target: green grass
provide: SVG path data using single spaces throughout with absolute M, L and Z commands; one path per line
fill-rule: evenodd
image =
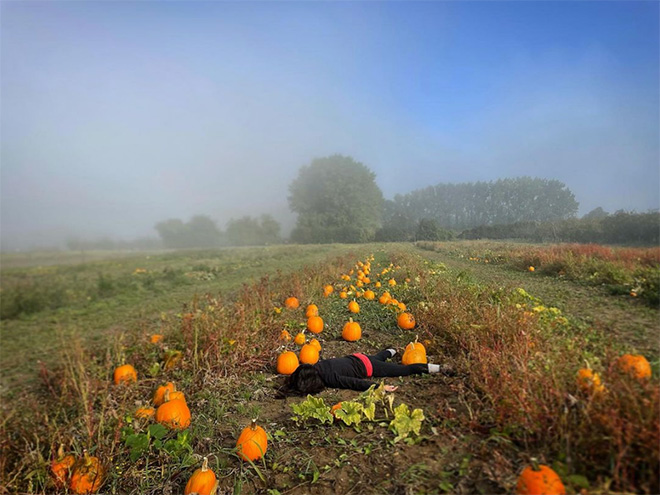
M 2 378 L 2 393 L 35 382 L 40 360 L 50 367 L 62 345 L 75 336 L 92 345 L 103 345 L 115 334 L 123 332 L 153 333 L 159 328 L 161 319 L 182 311 L 183 305 L 191 301 L 195 295 L 229 293 L 242 285 L 278 271 L 288 272 L 355 248 L 348 245 L 323 245 L 319 246 L 280 246 L 210 250 L 187 250 L 164 253 L 137 253 L 95 252 L 88 256 L 95 261 L 82 261 L 80 253 L 45 255 L 36 255 L 30 260 L 27 255 L 11 255 L 7 264 L 4 257 L 0 290 L 3 318 L 0 324 L 0 374 Z M 147 273 L 135 273 L 136 269 L 145 269 Z

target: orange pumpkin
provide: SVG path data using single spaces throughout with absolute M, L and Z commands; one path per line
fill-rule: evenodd
M 388 283 L 390 286 L 396 286 L 396 280 L 392 278 L 392 279 L 389 280 Z
M 159 406 L 156 412 L 156 421 L 161 424 L 171 429 L 184 429 L 188 428 L 191 422 L 191 413 L 185 401 L 180 399 L 174 399 L 170 400 L 170 391 L 166 390 L 164 398 L 165 402 Z
M 330 411 L 333 417 L 335 417 L 335 411 L 336 411 L 342 407 L 342 402 L 339 402 L 332 406 L 331 411 Z
M 208 461 L 207 457 L 204 457 L 202 466 L 195 471 L 188 481 L 184 490 L 184 495 L 189 495 L 195 493 L 199 495 L 211 495 L 215 490 L 217 483 L 217 479 L 215 474 L 208 466 Z
M 328 297 L 334 290 L 333 286 L 328 284 L 329 285 L 324 286 L 323 292 L 325 297 Z
M 306 338 L 303 332 L 299 332 L 294 339 L 294 343 L 298 345 L 304 345 L 306 341 Z
M 359 305 L 358 304 L 354 299 L 353 301 L 349 302 L 348 306 L 348 310 L 352 313 L 357 314 L 355 313 L 359 313 L 360 309 Z
M 317 363 L 319 359 L 319 352 L 315 346 L 310 344 L 305 344 L 300 351 L 300 362 L 304 364 L 308 364 L 312 365 Z
M 379 299 L 379 303 L 384 305 L 389 303 L 390 299 L 391 301 L 391 295 L 388 293 L 390 292 L 386 292 L 382 294 Z
M 286 308 L 291 309 L 297 309 L 299 306 L 299 300 L 295 297 L 291 296 L 286 299 L 284 304 Z
M 619 358 L 618 363 L 617 363 L 620 369 L 631 376 L 639 380 L 644 380 L 651 377 L 652 374 L 650 365 L 648 361 L 644 356 L 640 355 L 625 354 Z
M 254 461 L 262 457 L 267 452 L 267 435 L 263 428 L 257 425 L 255 420 L 253 420 L 251 425 L 244 428 L 239 437 L 236 444 L 237 453 L 242 459 L 247 460 Z
M 113 378 L 115 385 L 122 384 L 126 384 L 133 383 L 137 381 L 137 372 L 133 366 L 129 364 L 125 364 L 116 368 L 114 371 Z
M 164 401 L 166 391 L 169 391 L 170 393 L 175 392 L 176 388 L 173 382 L 167 382 L 166 385 L 159 386 L 156 390 L 153 395 L 152 401 L 154 406 L 157 407 L 161 405 Z
M 346 291 L 342 291 L 339 293 L 339 297 L 342 299 L 346 299 L 348 296 L 347 292 Z
M 281 331 L 279 339 L 286 342 L 292 341 L 291 340 L 292 338 L 290 334 L 287 330 L 283 330 Z
M 398 310 L 404 312 L 406 311 L 407 307 L 404 302 L 399 302 L 397 306 L 398 306 Z
M 104 480 L 105 470 L 97 457 L 92 457 L 88 456 L 87 451 L 84 451 L 84 457 L 77 462 L 74 466 L 69 483 L 69 489 L 76 494 L 89 494 L 96 493 L 100 488 Z
M 601 384 L 601 380 L 599 375 L 595 372 L 589 368 L 583 368 L 577 371 L 577 383 L 581 390 L 587 393 L 596 393 L 604 391 L 604 385 Z
M 290 351 L 285 351 L 278 356 L 276 369 L 279 374 L 288 375 L 292 374 L 297 368 L 299 364 L 298 358 L 294 352 Z
M 347 341 L 353 342 L 359 340 L 361 337 L 361 328 L 358 322 L 354 322 L 351 317 L 348 322 L 344 326 L 342 332 L 342 338 Z
M 58 488 L 62 488 L 66 485 L 71 473 L 71 471 L 76 461 L 75 457 L 71 454 L 64 454 L 64 446 L 62 443 L 58 449 L 57 458 L 51 462 L 51 471 L 55 484 Z
M 152 407 L 141 407 L 137 409 L 135 413 L 135 417 L 142 419 L 148 419 L 155 416 L 155 409 Z
M 322 349 L 320 342 L 315 338 L 314 338 L 310 340 L 309 344 L 315 347 L 319 352 L 320 353 Z
M 566 491 L 564 486 L 561 480 L 555 471 L 551 468 L 545 465 L 536 465 L 534 462 L 533 465 L 525 467 L 518 479 L 516 487 L 516 495 L 565 495 Z
M 307 306 L 305 316 L 308 318 L 315 316 L 318 316 L 319 312 L 318 313 L 318 308 L 315 304 L 311 304 Z
M 405 349 L 404 352 L 411 349 L 416 348 L 419 350 L 423 351 L 425 356 L 426 356 L 426 348 L 422 343 L 418 342 L 418 336 L 416 336 L 416 340 L 415 341 L 408 344 Z
M 405 330 L 409 330 L 415 328 L 415 321 L 414 317 L 411 313 L 403 312 L 398 315 L 397 319 L 397 323 L 400 328 Z
M 364 292 L 363 297 L 367 300 L 374 300 L 375 298 L 375 293 L 371 290 L 369 289 Z
M 528 269 L 529 272 L 533 272 L 535 271 L 535 267 L 533 266 L 529 266 Z
M 163 335 L 159 334 L 154 334 L 150 336 L 150 343 L 154 344 L 158 343 L 163 339 Z
M 411 343 L 409 348 L 406 348 L 402 357 L 402 364 L 406 365 L 415 364 L 427 364 L 427 358 L 426 353 L 422 345 L 420 344 Z
M 313 316 L 307 319 L 307 329 L 311 332 L 315 334 L 319 334 L 323 331 L 324 325 L 323 319 L 319 316 Z

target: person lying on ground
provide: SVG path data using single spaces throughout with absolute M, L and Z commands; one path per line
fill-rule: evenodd
M 378 377 L 398 377 L 419 374 L 442 372 L 446 374 L 453 374 L 450 367 L 433 364 L 417 364 L 405 365 L 388 362 L 396 353 L 395 349 L 389 348 L 383 350 L 372 356 L 358 353 L 343 357 L 322 360 L 313 365 L 305 364 L 300 365 L 288 379 L 285 388 L 290 393 L 302 395 L 315 394 L 327 387 L 365 391 L 376 383 L 365 378 Z M 386 384 L 385 391 L 394 392 L 398 387 Z

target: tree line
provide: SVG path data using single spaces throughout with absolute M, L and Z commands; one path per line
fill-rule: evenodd
M 395 196 L 387 201 L 376 183 L 376 175 L 366 166 L 350 157 L 336 154 L 328 157 L 314 159 L 309 165 L 303 166 L 289 187 L 288 203 L 292 212 L 297 214 L 297 222 L 288 240 L 282 237 L 280 224 L 269 214 L 254 218 L 249 216 L 230 220 L 223 231 L 207 215 L 196 215 L 186 222 L 179 219 L 169 219 L 154 225 L 165 248 L 183 248 L 274 244 L 283 242 L 306 243 L 349 243 L 430 240 L 446 240 L 454 238 L 517 238 L 542 241 L 633 243 L 658 242 L 658 213 L 617 212 L 612 216 L 598 207 L 581 219 L 575 218 L 579 205 L 570 189 L 558 180 L 527 177 L 510 178 L 487 182 L 441 183 Z

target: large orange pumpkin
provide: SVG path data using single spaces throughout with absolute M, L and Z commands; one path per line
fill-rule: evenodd
M 310 344 L 305 344 L 300 351 L 300 362 L 306 364 L 312 365 L 317 363 L 319 359 L 319 352 L 315 346 Z
M 161 424 L 171 429 L 185 429 L 189 427 L 191 422 L 191 413 L 185 401 L 180 399 L 174 399 L 170 400 L 170 391 L 166 390 L 164 398 L 165 402 L 159 406 L 156 412 L 156 421 Z
M 216 487 L 217 483 L 217 479 L 215 474 L 212 470 L 208 468 L 208 459 L 204 457 L 202 466 L 195 471 L 188 481 L 184 490 L 184 495 L 189 495 L 195 493 L 199 495 L 211 495 Z
M 565 495 L 566 491 L 564 486 L 561 480 L 555 471 L 546 465 L 534 465 L 525 467 L 518 479 L 516 487 L 516 495 Z
M 92 494 L 97 492 L 100 488 L 104 480 L 105 470 L 97 457 L 92 457 L 88 456 L 87 451 L 84 451 L 84 457 L 77 462 L 74 466 L 69 483 L 69 489 L 76 494 Z
M 342 338 L 347 341 L 353 342 L 359 340 L 361 337 L 361 328 L 358 322 L 354 322 L 351 317 L 348 322 L 344 326 L 342 332 Z
M 243 459 L 246 460 L 254 461 L 262 457 L 267 452 L 267 435 L 263 428 L 257 425 L 255 420 L 253 420 L 251 425 L 244 428 L 238 438 L 236 446 L 238 455 Z
M 415 364 L 427 364 L 427 358 L 426 353 L 422 345 L 420 344 L 411 343 L 409 348 L 406 349 L 402 357 L 402 364 L 406 365 Z
M 292 374 L 296 370 L 299 365 L 299 360 L 295 353 L 291 351 L 285 351 L 278 356 L 276 369 L 279 374 L 288 375 Z
M 323 319 L 319 316 L 313 316 L 307 319 L 307 326 L 308 330 L 315 334 L 319 334 L 323 331 L 324 325 Z
M 137 372 L 133 366 L 129 364 L 125 364 L 116 368 L 114 371 L 113 378 L 115 385 L 132 383 L 137 381 Z

